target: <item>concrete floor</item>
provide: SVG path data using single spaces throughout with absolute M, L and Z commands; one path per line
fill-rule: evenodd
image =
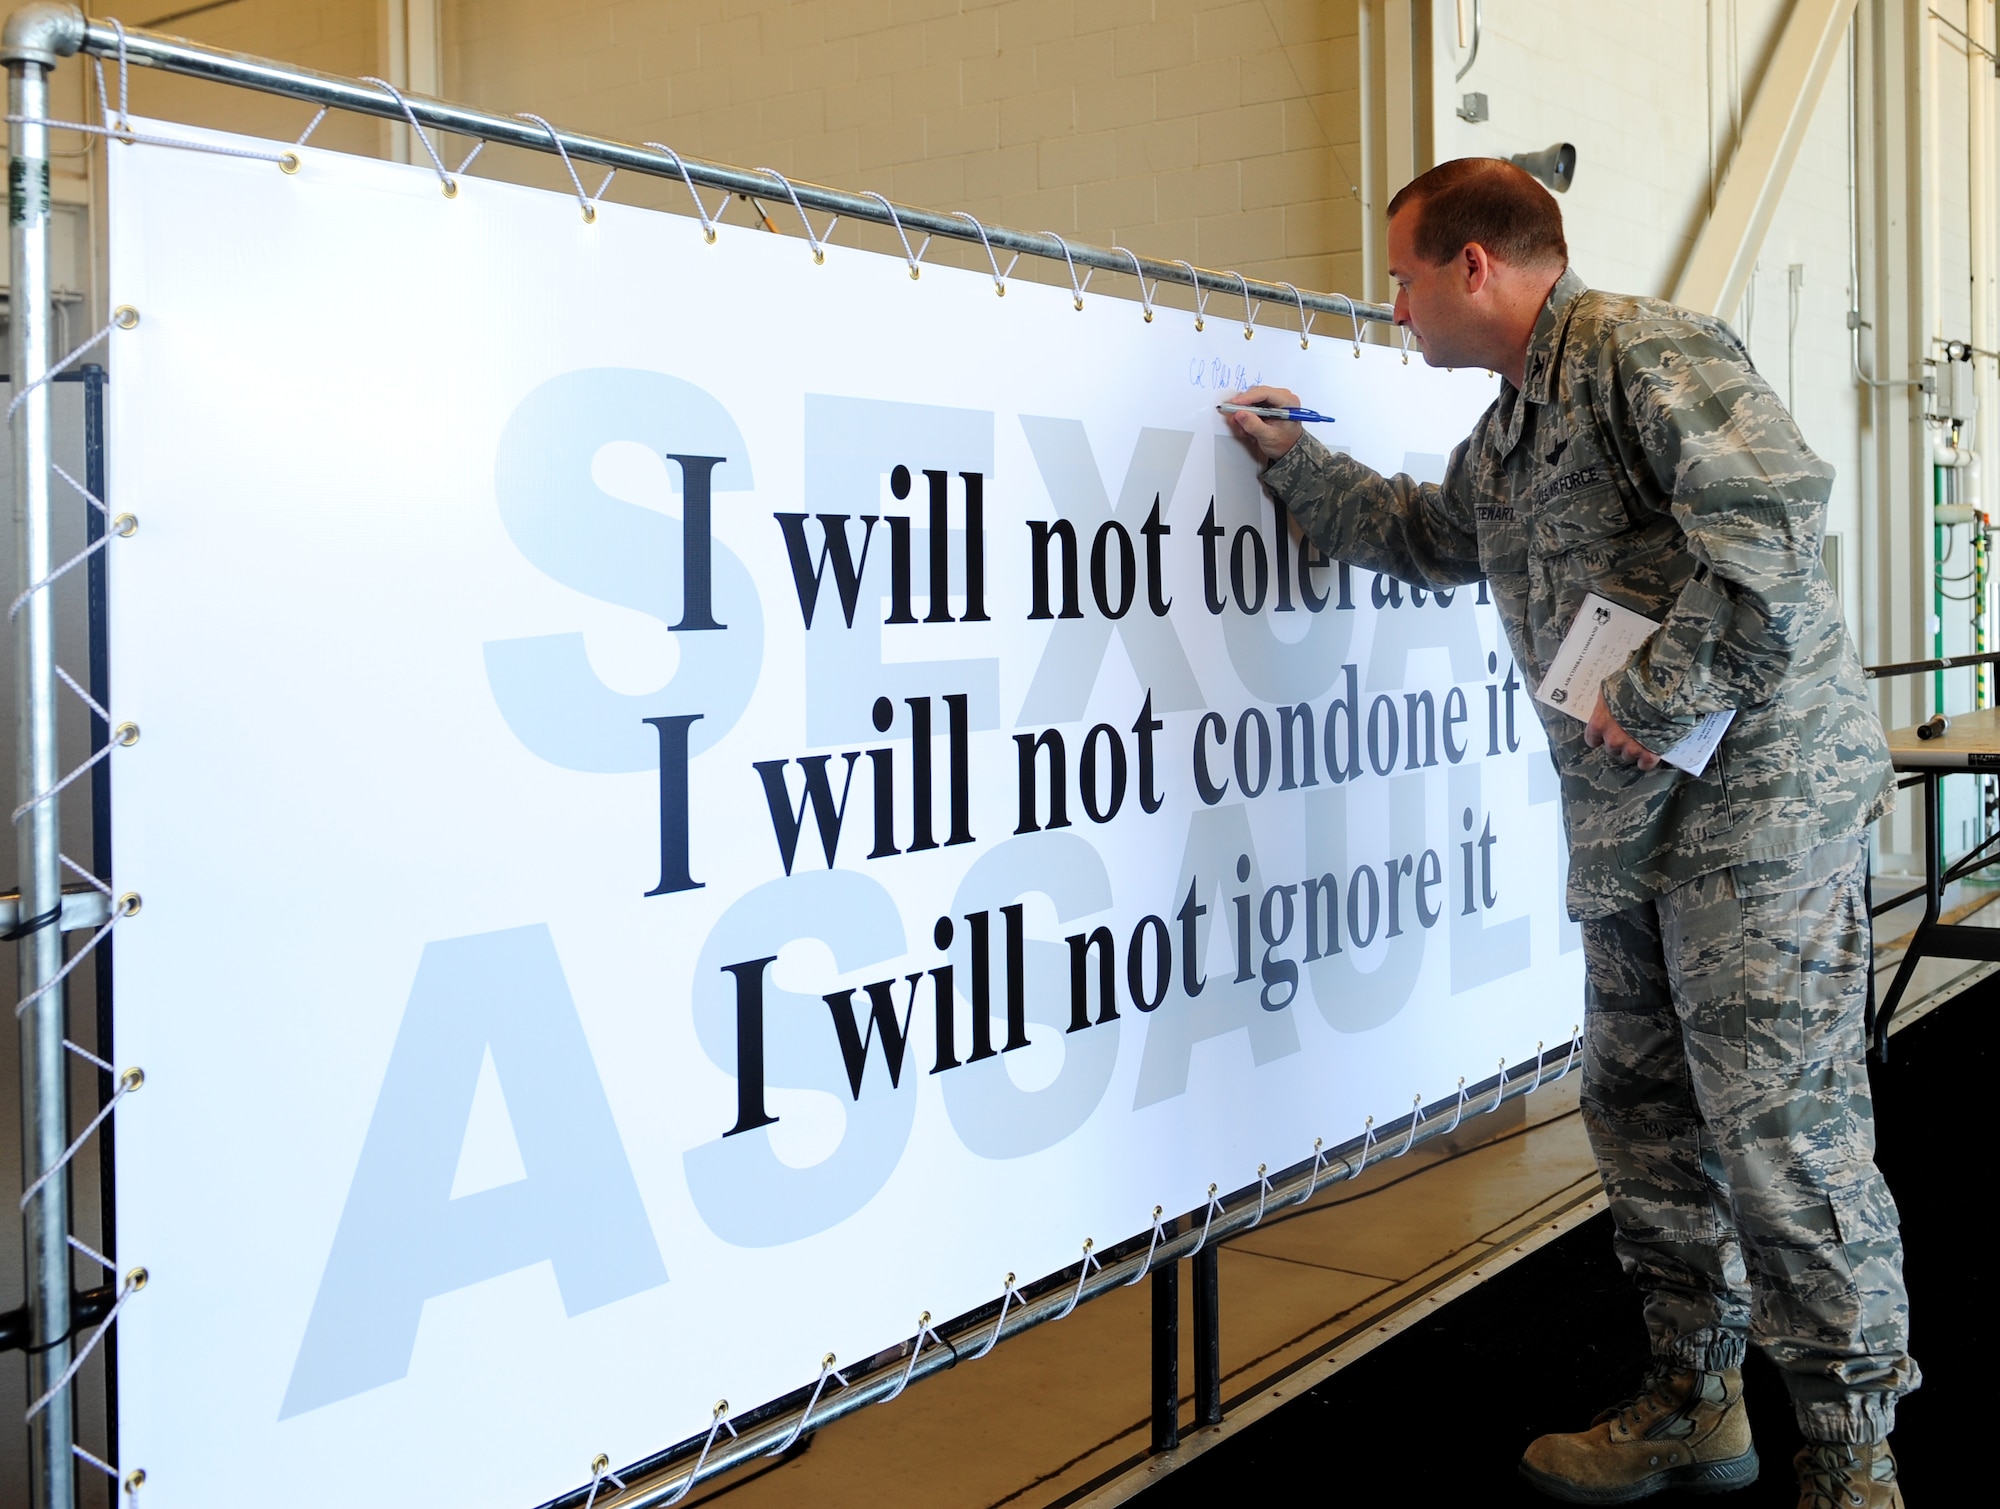
M 1224 1244 L 1220 1264 L 1224 1424 L 1194 1432 L 1191 1399 L 1183 1399 L 1183 1444 L 1177 1452 L 1149 1456 L 1150 1284 L 1119 1291 L 1008 1342 L 985 1359 L 930 1379 L 887 1407 L 865 1410 L 816 1434 L 810 1449 L 788 1460 L 740 1470 L 689 1496 L 688 1505 L 726 1497 L 732 1509 L 880 1509 L 884 1505 L 922 1504 L 928 1509 L 1096 1509 L 1121 1502 L 1207 1448 L 1359 1358 L 1394 1334 L 1604 1207 L 1577 1111 L 1578 1076 L 1572 1075 L 1401 1159 L 1379 1164 L 1365 1175 Z M 1920 964 L 1898 1019 L 1915 1020 L 1943 999 L 1994 972 L 1995 966 L 1928 960 Z M 1921 908 L 1909 907 L 1878 921 L 1878 983 L 1885 990 Z M 1946 903 L 1953 920 L 2000 926 L 2000 887 L 1956 888 Z M 1182 1283 L 1183 1389 L 1192 1386 L 1190 1285 Z

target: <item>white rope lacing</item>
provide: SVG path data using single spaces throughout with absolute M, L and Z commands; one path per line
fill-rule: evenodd
M 405 117 L 413 134 L 422 145 L 433 165 L 445 197 L 450 198 L 456 197 L 458 186 L 442 161 L 429 135 L 418 122 L 411 106 L 397 86 L 379 77 L 363 75 L 360 82 L 373 84 L 384 90 L 393 98 Z
M 1498 1081 L 1492 1110 L 1497 1110 L 1505 1098 L 1507 1087 L 1507 1070 L 1506 1061 L 1503 1056 L 1498 1062 Z
M 835 1355 L 829 1351 L 823 1358 L 818 1379 L 807 1404 L 784 1441 L 764 1455 L 780 1456 L 789 1450 L 806 1428 L 812 1410 L 816 1407 L 829 1377 L 836 1379 L 844 1388 L 848 1381 L 844 1375 L 835 1369 Z
M 1246 1230 L 1253 1229 L 1260 1223 L 1265 1211 L 1267 1199 L 1273 1191 L 1267 1172 L 1267 1164 L 1260 1163 L 1257 1170 L 1258 1180 L 1258 1206 L 1256 1214 Z
M 796 191 L 786 176 L 771 167 L 760 167 L 754 171 L 766 174 L 778 181 L 785 190 L 802 223 L 816 264 L 823 264 L 825 259 L 825 239 L 831 235 L 840 218 L 836 213 L 830 220 L 823 233 L 816 234 L 804 209 Z
M 1337 294 L 1333 296 L 1339 298 L 1347 304 L 1353 329 L 1353 356 L 1358 360 L 1361 356 L 1361 335 L 1358 316 L 1358 310 L 1353 299 L 1345 294 Z
M 909 1384 L 913 1376 L 915 1367 L 922 1353 L 926 1340 L 943 1345 L 943 1340 L 931 1326 L 931 1312 L 923 1311 L 919 1319 L 919 1328 L 912 1341 L 910 1358 L 903 1374 L 894 1388 L 876 1402 L 885 1404 L 899 1397 Z
M 1413 1109 L 1409 1131 L 1403 1146 L 1392 1157 L 1400 1158 L 1410 1151 L 1416 1140 L 1418 1128 L 1422 1118 L 1422 1097 L 1420 1091 L 1413 1099 Z
M 304 130 L 295 141 L 294 146 L 302 147 L 306 144 L 328 114 L 331 107 L 323 105 L 310 120 Z
M 1153 320 L 1153 294 L 1157 292 L 1157 280 L 1152 291 L 1148 290 L 1142 266 L 1136 254 L 1126 248 L 1115 246 L 1110 250 L 1122 253 L 1132 261 L 1136 278 L 1139 284 L 1144 321 L 1150 324 Z
M 952 216 L 969 222 L 978 233 L 983 247 L 988 255 L 995 283 L 996 296 L 1004 297 L 1006 289 L 1006 278 L 1010 276 L 1019 258 L 1020 252 L 1015 252 L 1004 274 L 999 267 L 986 230 L 979 220 L 967 212 L 955 211 Z
M 1024 1303 L 1015 1288 L 1016 1275 L 1010 1271 L 1005 1278 L 1001 1308 L 992 1333 L 980 1351 L 969 1356 L 966 1361 L 979 1361 L 989 1354 L 1000 1337 L 1009 1308 L 1016 1300 Z
M 1403 325 L 1401 335 L 1401 356 L 1402 364 L 1407 366 L 1409 362 L 1410 344 L 1413 330 L 1407 325 Z
M 588 1495 L 583 1509 L 591 1509 L 597 1495 L 603 1482 L 608 1481 L 615 1485 L 618 1490 L 623 1491 L 626 1485 L 618 1475 L 610 1470 L 608 1457 L 601 1453 L 591 1462 L 593 1475 Z
M 1210 292 L 1203 288 L 1199 274 L 1192 264 L 1183 260 L 1176 259 L 1174 264 L 1187 270 L 1190 280 L 1195 302 L 1195 331 L 1202 332 L 1205 324 L 1205 306 Z
M 1439 1135 L 1447 1135 L 1456 1130 L 1462 1120 L 1468 1098 L 1465 1077 L 1459 1076 L 1457 1088 L 1457 1101 L 1452 1123 Z
M 1217 1197 L 1218 1184 L 1212 1183 L 1208 1186 L 1206 1212 L 1201 1237 L 1186 1256 L 1192 1257 L 1200 1252 L 1205 1245 L 1211 1230 L 1214 1217 L 1222 1212 L 1222 1206 Z
M 70 1247 L 96 1263 L 106 1272 L 115 1272 L 116 1264 L 112 1259 L 100 1253 L 71 1234 L 67 1239 Z
M 1539 1088 L 1542 1079 L 1545 1044 L 1538 1039 L 1534 1078 L 1527 1093 L 1531 1094 Z
M 247 158 L 253 162 L 275 162 L 288 173 L 298 171 L 298 154 L 294 152 L 254 152 L 245 146 L 219 146 L 214 142 L 191 142 L 179 136 L 152 136 L 120 126 L 91 126 L 79 120 L 51 120 L 46 116 L 15 116 L 11 113 L 6 120 L 10 126 L 45 126 L 50 130 L 75 130 L 87 136 L 111 136 L 123 142 L 140 146 L 178 146 L 182 152 L 207 152 L 219 158 Z
M 909 239 L 901 224 L 899 215 L 894 206 L 885 196 L 877 192 L 864 190 L 861 194 L 878 202 L 889 216 L 902 245 L 910 277 L 913 281 L 919 279 L 921 270 L 920 263 L 933 238 L 927 234 L 921 247 L 912 252 Z
M 1261 301 L 1253 303 L 1246 279 L 1240 272 L 1230 270 L 1228 275 L 1236 277 L 1239 283 L 1245 305 L 1243 336 L 1246 341 L 1252 339 L 1255 333 L 1254 324 L 1255 315 L 1261 308 Z
M 1082 1296 L 1085 1285 L 1092 1271 L 1101 1269 L 1101 1264 L 1094 1254 L 1094 1241 L 1087 1238 L 1083 1244 L 1083 1258 L 1076 1287 L 1062 1311 L 1050 1319 L 1057 1320 L 1065 1318 L 1074 1311 Z
M 661 152 L 670 157 L 683 178 L 688 191 L 694 202 L 706 241 L 712 245 L 717 239 L 716 222 L 704 204 L 687 168 L 677 151 L 660 142 L 648 141 L 641 144 Z M 728 192 L 725 188 L 718 203 L 718 215 L 728 203 Z
M 17 617 L 21 608 L 33 594 L 46 588 L 106 545 L 118 532 L 107 529 L 100 537 L 42 578 L 22 590 L 10 605 L 7 616 L 10 621 Z M 52 464 L 52 470 L 102 515 L 109 516 L 108 507 L 59 465 Z
M 72 1452 L 75 1457 L 110 1477 L 115 1483 L 119 1475 L 118 1469 L 87 1450 L 79 1444 L 72 1442 Z
M 574 186 L 585 224 L 594 224 L 597 214 L 597 204 L 617 172 L 615 165 L 609 169 L 594 194 L 587 195 L 559 132 L 548 120 L 531 113 L 517 113 L 515 118 L 539 124 L 548 134 Z
M 130 328 L 136 319 L 127 324 L 120 318 L 127 312 L 121 308 L 106 325 L 54 364 L 40 376 L 17 391 L 7 409 L 6 420 L 10 424 L 15 413 L 30 394 L 53 379 L 110 335 L 114 329 Z
M 1062 251 L 1072 285 L 1074 308 L 1080 312 L 1084 307 L 1083 296 L 1094 269 L 1086 269 L 1083 280 L 1079 283 L 1074 262 L 1066 242 L 1062 236 L 1053 231 L 1044 231 L 1040 234 L 1048 236 L 1056 242 Z
M 113 749 L 127 746 L 132 739 L 114 739 L 109 740 L 47 790 L 23 802 L 13 810 L 12 821 L 17 825 L 22 817 L 36 806 L 51 800 L 101 762 L 109 757 Z M 54 668 L 59 679 L 73 691 L 98 718 L 109 724 L 111 720 L 110 715 L 82 686 L 58 664 Z
M 119 1102 L 128 1094 L 142 1087 L 144 1083 L 144 1074 L 135 1068 L 126 1072 L 117 1089 L 88 1125 L 68 1147 L 62 1155 L 31 1184 L 20 1198 L 19 1207 L 23 1212 L 42 1188 L 64 1168 L 114 1110 Z
M 1139 1271 L 1130 1279 L 1125 1282 L 1126 1287 L 1135 1285 L 1145 1278 L 1151 1270 L 1153 1257 L 1164 1235 L 1162 1217 L 1164 1207 L 1156 1205 L 1153 1210 L 1153 1224 L 1151 1238 L 1144 1263 Z
M 1371 1115 L 1365 1119 L 1363 1144 L 1353 1168 L 1353 1172 L 1349 1177 L 1357 1177 L 1366 1169 L 1370 1152 L 1375 1145 L 1374 1119 Z
M 1302 350 L 1309 349 L 1309 340 L 1313 315 L 1308 312 L 1304 304 L 1302 294 L 1296 286 L 1288 282 L 1281 282 L 1279 286 L 1286 288 L 1293 294 L 1300 317 L 1300 345 Z
M 83 1366 L 109 1329 L 132 1294 L 144 1286 L 146 1279 L 145 1269 L 135 1269 L 127 1277 L 114 1304 L 85 1344 L 77 1353 L 59 1379 L 27 1408 L 25 1420 L 31 1423 L 50 1401 L 65 1389 Z
M 737 1429 L 725 1419 L 730 1411 L 729 1399 L 716 1399 L 716 1408 L 708 1424 L 708 1439 L 702 1442 L 702 1454 L 694 1459 L 694 1470 L 684 1477 L 678 1488 L 659 1501 L 664 1505 L 679 1503 L 694 1491 L 694 1486 L 708 1460 L 708 1455 L 716 1443 L 716 1431 L 728 1431 L 733 1438 Z
M 137 910 L 138 898 L 129 896 L 112 906 L 109 919 L 72 956 L 54 975 L 18 1003 L 16 1009 L 17 1018 L 21 1017 L 31 1005 L 57 986 L 82 963 L 123 917 L 130 915 Z
M 108 18 L 108 24 L 112 26 L 117 37 L 118 109 L 115 123 L 120 133 L 129 129 L 129 74 L 126 46 L 126 33 L 122 22 L 116 18 Z M 92 57 L 103 123 L 107 128 L 114 125 L 101 57 Z
M 1304 1192 L 1295 1203 L 1302 1206 L 1309 1202 L 1315 1192 L 1319 1176 L 1327 1163 L 1327 1157 L 1323 1150 L 1323 1138 L 1315 1138 L 1313 1146 L 1313 1157 L 1307 1186 Z
M 1572 1036 L 1569 1051 L 1563 1069 L 1556 1078 L 1558 1082 L 1565 1077 L 1574 1064 L 1582 1043 L 1580 1024 L 1573 1025 Z

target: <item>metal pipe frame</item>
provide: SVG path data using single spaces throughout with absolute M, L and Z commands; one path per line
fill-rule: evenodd
M 691 157 L 683 158 L 611 139 L 558 130 L 551 133 L 533 122 L 406 92 L 401 97 L 419 124 L 454 134 L 551 156 L 564 152 L 572 159 L 682 183 L 682 168 L 693 184 L 788 203 L 793 192 L 805 209 L 975 245 L 983 243 L 979 229 L 948 212 L 879 201 L 860 194 Z M 310 106 L 340 109 L 407 124 L 402 102 L 384 89 L 360 81 L 141 30 L 124 33 L 122 56 L 129 64 L 290 98 Z M 1205 269 L 1190 271 L 1180 264 L 1079 242 L 1067 242 L 1067 260 L 1077 267 L 1143 277 L 1152 283 L 1185 286 L 1242 297 L 1246 288 L 1250 303 L 1352 318 L 1357 338 L 1361 324 L 1394 324 L 1393 309 L 1335 294 L 1297 291 L 1287 285 Z M 1065 262 L 1065 243 L 1053 235 L 987 226 L 983 240 L 994 250 Z M 118 32 L 73 10 L 83 52 L 114 60 L 122 54 Z
M 49 988 L 63 964 L 59 807 L 47 794 L 59 780 L 53 606 L 49 591 L 28 596 L 15 620 L 17 723 L 17 804 L 29 804 L 16 824 L 21 922 L 16 927 L 19 998 L 34 998 L 20 1017 L 23 1181 L 32 1182 L 60 1163 L 68 1138 L 64 988 Z M 48 131 L 25 121 L 12 126 L 9 163 L 11 286 L 8 353 L 16 397 L 11 415 L 13 509 L 20 592 L 46 576 L 51 566 L 50 304 Z M 27 1397 L 38 1400 L 65 1374 L 71 1358 L 70 1189 L 66 1176 L 44 1182 L 23 1213 L 27 1325 Z M 75 29 L 59 6 L 26 6 L 8 19 L 0 49 L 8 74 L 8 114 L 34 122 L 47 115 L 48 77 L 58 54 L 71 52 Z M 73 1393 L 63 1388 L 29 1422 L 29 1474 L 33 1509 L 74 1509 L 75 1488 Z
M 901 1387 L 956 1365 L 961 1356 L 1070 1314 L 1073 1295 L 1087 1301 L 1171 1265 L 1321 1191 L 1359 1177 L 1365 1168 L 1457 1129 L 1463 1119 L 1497 1110 L 1504 1103 L 1559 1079 L 1571 1069 L 1573 1041 L 1553 1055 L 1525 1062 L 1464 1092 L 1413 1111 L 1379 1135 L 1374 1131 L 1272 1176 L 1270 1192 L 1260 1203 L 1255 1182 L 1229 1194 L 1210 1224 L 1197 1211 L 1167 1226 L 1178 1233 L 1153 1246 L 1146 1235 L 1121 1243 L 1124 1253 L 1079 1280 L 1075 1265 L 1049 1276 L 997 1317 L 999 1300 L 935 1328 L 946 1344 L 928 1346 L 911 1365 L 908 1343 L 843 1370 L 851 1380 L 845 1389 L 820 1391 L 807 1387 L 734 1419 L 739 1434 L 718 1436 L 704 1458 L 702 1434 L 618 1471 L 624 1490 L 595 1493 L 594 1509 L 666 1509 L 698 1484 L 772 1454 L 807 1429 L 816 1429 L 901 1392 Z M 579 1509 L 591 1495 L 582 1487 L 547 1504 L 542 1509 Z

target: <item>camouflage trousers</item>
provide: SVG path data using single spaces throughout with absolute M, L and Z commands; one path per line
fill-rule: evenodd
M 1908 1318 L 1897 1210 L 1873 1161 L 1874 1138 L 1863 1019 L 1869 952 L 1861 840 L 1850 837 L 1787 859 L 1722 869 L 1620 913 L 1582 923 L 1589 981 L 1581 1112 L 1610 1202 L 1620 1263 L 1644 1293 L 1644 1314 L 1654 1352 L 1707 1370 L 1739 1366 L 1751 1338 L 1784 1370 L 1803 1432 L 1810 1440 L 1881 1441 L 1893 1427 L 1896 1398 L 1916 1388 L 1920 1375 L 1907 1350 Z

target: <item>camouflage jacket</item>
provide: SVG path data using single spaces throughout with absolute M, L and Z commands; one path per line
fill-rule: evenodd
M 1577 918 L 1607 915 L 1723 867 L 1784 857 L 1859 831 L 1887 810 L 1893 785 L 1884 737 L 1819 552 L 1832 469 L 1813 454 L 1726 324 L 1658 301 L 1593 292 L 1570 270 L 1554 286 L 1528 346 L 1524 392 L 1508 384 L 1450 459 L 1442 485 L 1384 476 L 1308 437 L 1264 470 L 1264 482 L 1316 543 L 1339 558 L 1428 587 L 1488 580 L 1513 652 L 1531 687 L 1539 683 L 1588 591 L 1660 620 L 1662 627 L 1602 689 L 1611 715 L 1647 748 L 1667 750 L 1706 712 L 1733 707 L 1738 715 L 1701 778 L 1663 764 L 1647 774 L 1583 743 L 1583 723 L 1537 702 L 1562 785 L 1570 849 L 1569 912 Z

